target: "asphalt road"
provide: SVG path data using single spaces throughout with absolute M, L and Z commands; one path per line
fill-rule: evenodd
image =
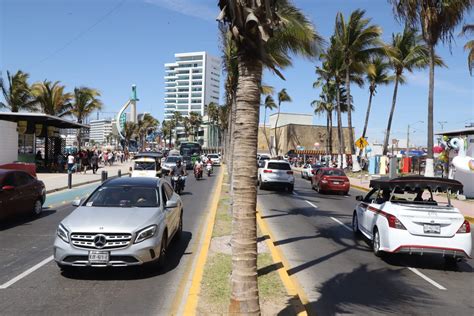
M 355 238 L 350 227 L 353 209 L 356 204 L 355 196 L 364 193 L 357 190 L 350 190 L 350 196 L 322 195 L 311 190 L 309 181 L 303 180 L 296 174 L 295 194 L 275 191 L 259 191 L 258 200 L 263 212 L 262 217 L 268 224 L 275 237 L 275 245 L 280 248 L 289 262 L 289 274 L 295 276 L 307 295 L 309 302 L 306 307 L 311 315 L 353 314 L 364 315 L 396 314 L 419 315 L 474 315 L 474 277 L 473 273 L 474 259 L 459 263 L 457 268 L 448 268 L 442 258 L 430 255 L 419 256 L 401 255 L 392 255 L 382 260 L 372 254 L 369 242 L 361 238 Z
M 65 204 L 56 208 L 45 209 L 41 217 L 36 219 L 25 218 L 0 224 L 0 315 L 55 315 L 59 314 L 106 315 L 168 315 L 176 295 L 180 296 L 178 288 L 195 255 L 198 244 L 198 235 L 208 213 L 208 206 L 217 177 L 217 172 L 210 178 L 206 177 L 197 183 L 191 173 L 182 196 L 184 203 L 184 224 L 182 237 L 171 244 L 166 264 L 163 268 L 154 270 L 137 267 L 105 269 L 81 269 L 74 273 L 62 274 L 54 261 L 48 261 L 51 255 L 57 226 L 62 219 L 73 211 L 74 207 Z M 2 288 L 9 281 L 28 272 L 44 260 L 48 262 L 8 287 Z

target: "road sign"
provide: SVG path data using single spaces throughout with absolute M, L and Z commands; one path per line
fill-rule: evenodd
M 368 146 L 368 143 L 366 139 L 362 137 L 360 137 L 355 143 L 355 144 L 358 148 L 362 150 L 363 149 L 367 146 Z

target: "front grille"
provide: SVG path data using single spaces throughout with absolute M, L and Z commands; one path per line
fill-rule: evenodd
M 71 233 L 71 244 L 77 248 L 88 249 L 98 249 L 107 250 L 125 248 L 130 244 L 132 237 L 131 233 Z M 106 243 L 101 247 L 97 247 L 94 242 L 95 238 L 100 235 L 105 236 Z
M 139 263 L 139 260 L 132 256 L 127 256 L 111 255 L 109 259 L 109 263 L 112 265 L 116 264 L 117 265 L 125 263 Z M 73 256 L 67 256 L 67 257 L 63 259 L 63 261 L 68 263 L 80 265 L 86 265 L 88 262 L 88 256 L 84 255 L 75 255 Z

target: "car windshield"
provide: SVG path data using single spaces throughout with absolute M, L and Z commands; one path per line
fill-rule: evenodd
M 330 170 L 325 170 L 323 173 L 323 175 L 332 176 L 346 176 L 344 172 L 342 170 L 336 169 L 332 169 Z
M 181 160 L 181 157 L 175 156 L 171 156 L 167 158 L 165 162 L 166 163 L 176 163 L 176 161 Z
M 155 163 L 153 162 L 135 162 L 134 169 L 135 170 L 155 170 Z
M 218 155 L 208 155 L 209 158 L 218 158 Z
M 100 188 L 91 195 L 86 202 L 84 206 L 95 207 L 159 207 L 159 199 L 156 188 L 132 186 L 117 186 L 109 187 L 105 186 Z
M 291 168 L 289 164 L 287 163 L 279 163 L 271 162 L 269 163 L 268 164 L 268 169 L 279 170 L 291 170 Z

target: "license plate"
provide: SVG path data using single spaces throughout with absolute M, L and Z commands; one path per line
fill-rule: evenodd
M 426 224 L 424 226 L 424 233 L 431 233 L 440 234 L 440 225 L 436 225 Z
M 90 251 L 89 254 L 89 262 L 92 263 L 108 263 L 109 261 L 109 252 L 99 251 Z
M 333 181 L 333 184 L 341 184 L 341 182 L 337 181 Z

